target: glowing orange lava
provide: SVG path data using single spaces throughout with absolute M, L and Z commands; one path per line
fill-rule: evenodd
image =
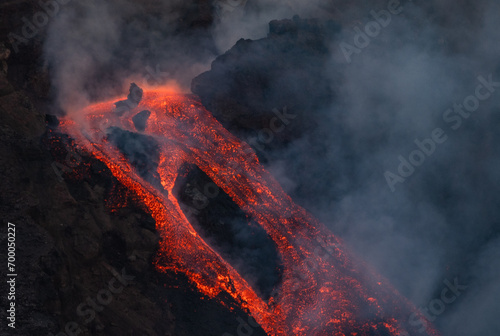
M 185 274 L 199 291 L 231 309 L 221 298 L 222 291 L 229 294 L 240 308 L 247 311 L 269 335 L 438 335 L 430 325 L 422 332 L 408 325 L 409 315 L 419 313 L 383 279 L 348 252 L 339 240 L 302 208 L 295 204 L 270 174 L 262 167 L 252 149 L 222 127 L 194 96 L 174 94 L 166 89 L 145 90 L 142 103 L 130 113 L 118 119 L 113 112 L 115 100 L 89 106 L 83 113 L 88 126 L 66 117 L 60 127 L 95 157 L 105 163 L 117 179 L 137 196 L 146 207 L 156 222 L 156 227 L 162 238 L 156 264 L 158 271 L 171 270 Z M 185 162 L 196 165 L 230 196 L 239 207 L 265 229 L 275 244 L 283 264 L 282 282 L 269 300 L 263 300 L 241 275 L 199 236 L 184 214 L 172 192 L 180 168 Z M 155 138 L 160 146 L 160 158 L 157 172 L 167 193 L 157 189 L 140 177 L 128 161 L 106 138 L 105 127 L 117 126 L 125 130 L 136 132 L 130 117 L 143 110 L 152 111 L 144 134 Z

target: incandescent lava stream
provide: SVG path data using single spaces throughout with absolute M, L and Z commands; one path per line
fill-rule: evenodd
M 222 299 L 224 292 L 230 295 L 236 305 L 250 314 L 269 335 L 333 335 L 337 336 L 358 335 L 433 335 L 439 335 L 419 312 L 384 279 L 357 258 L 324 226 L 302 208 L 295 204 L 270 174 L 263 168 L 252 149 L 229 132 L 204 108 L 195 96 L 178 94 L 167 88 L 158 88 L 145 91 L 138 105 L 122 116 L 116 115 L 113 100 L 92 105 L 77 114 L 81 118 L 77 123 L 70 115 L 61 121 L 61 129 L 96 158 L 106 164 L 116 178 L 137 197 L 154 219 L 161 239 L 155 265 L 159 271 L 173 271 L 185 274 L 201 293 L 232 309 L 231 305 Z M 268 300 L 262 299 L 249 283 L 196 232 L 171 192 L 181 167 L 186 163 L 196 165 L 227 193 L 242 210 L 265 230 L 274 243 L 283 264 L 282 280 Z M 137 123 L 140 133 L 154 139 L 159 147 L 159 158 L 155 175 L 159 177 L 159 183 L 153 183 L 143 177 L 109 139 L 108 126 L 137 134 Z M 426 322 L 427 327 L 416 328 L 408 322 L 411 316 Z M 146 123 L 141 117 L 132 117 L 141 113 L 148 118 Z

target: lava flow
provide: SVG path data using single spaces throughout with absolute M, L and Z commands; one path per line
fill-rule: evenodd
M 222 298 L 224 292 L 230 295 L 238 306 L 249 313 L 269 335 L 437 335 L 437 333 L 409 302 L 396 292 L 388 283 L 351 254 L 334 235 L 303 209 L 292 202 L 272 176 L 262 166 L 252 149 L 229 132 L 192 96 L 176 94 L 168 89 L 145 90 L 141 103 L 123 116 L 118 118 L 112 101 L 95 104 L 84 110 L 85 125 L 68 117 L 61 122 L 61 128 L 96 158 L 106 164 L 114 176 L 143 203 L 156 222 L 156 227 L 161 236 L 159 251 L 155 263 L 159 271 L 171 270 L 185 274 L 201 293 L 232 309 Z M 187 163 L 196 165 L 224 190 L 244 212 L 262 226 L 274 242 L 283 264 L 282 281 L 268 300 L 261 298 L 251 285 L 198 234 L 183 212 L 172 192 L 180 167 Z M 155 140 L 159 148 L 159 157 L 156 173 L 158 184 L 145 179 L 110 140 L 108 125 L 121 130 L 145 135 Z M 137 132 L 131 117 L 145 109 L 151 112 L 144 131 Z M 421 322 L 412 327 L 409 322 L 411 316 Z

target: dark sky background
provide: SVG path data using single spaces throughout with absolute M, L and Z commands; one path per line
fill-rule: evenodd
M 362 257 L 372 264 L 418 307 L 427 307 L 433 299 L 439 299 L 446 280 L 469 286 L 456 301 L 446 305 L 445 311 L 434 320 L 445 335 L 500 335 L 500 196 L 500 86 L 454 130 L 455 122 L 445 122 L 443 113 L 476 92 L 480 76 L 500 82 L 500 28 L 500 7 L 495 1 L 404 1 L 400 14 L 391 16 L 391 22 L 348 62 L 340 49 L 340 42 L 354 44 L 355 27 L 363 28 L 371 20 L 370 11 L 386 10 L 389 1 L 342 1 L 335 5 L 321 1 L 251 1 L 228 12 L 221 12 L 213 23 L 195 4 L 189 10 L 189 19 L 185 18 L 186 5 L 183 1 L 145 2 L 114 0 L 104 1 L 72 2 L 52 21 L 45 49 L 60 106 L 69 113 L 74 113 L 87 102 L 125 91 L 131 81 L 141 84 L 151 82 L 150 69 L 160 72 L 159 82 L 170 81 L 187 91 L 192 78 L 209 68 L 216 56 L 226 51 L 240 38 L 260 39 L 267 35 L 268 22 L 273 19 L 291 18 L 295 14 L 305 17 L 333 18 L 343 23 L 343 32 L 330 41 L 331 58 L 324 70 L 337 97 L 331 106 L 311 114 L 317 126 L 306 130 L 303 136 L 279 151 L 275 151 L 267 165 L 288 193 L 326 224 Z M 388 185 L 383 173 L 390 171 L 396 175 L 401 156 L 407 160 L 411 152 L 418 149 L 414 141 L 430 138 L 435 128 L 441 128 L 447 138 L 404 182 L 395 184 L 395 192 Z M 151 5 L 159 15 L 150 16 Z

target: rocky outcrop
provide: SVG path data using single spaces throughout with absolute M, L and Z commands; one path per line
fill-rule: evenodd
M 273 133 L 274 141 L 266 146 L 279 146 L 299 137 L 315 125 L 315 120 L 310 116 L 330 104 L 335 93 L 324 73 L 325 63 L 329 61 L 329 40 L 340 31 L 340 26 L 332 21 L 324 22 L 312 19 L 301 19 L 296 16 L 292 20 L 270 21 L 268 37 L 260 40 L 239 40 L 234 47 L 216 59 L 212 64 L 211 70 L 200 75 L 192 80 L 192 91 L 200 97 L 203 103 L 225 127 L 243 137 L 262 137 L 261 142 L 265 142 L 266 134 L 261 134 L 263 129 Z M 293 124 L 284 119 L 283 112 L 294 119 Z
M 0 142 L 0 170 L 2 182 L 1 202 L 2 226 L 1 245 L 6 246 L 6 231 L 7 221 L 16 224 L 17 312 L 16 331 L 21 335 L 46 335 L 77 326 L 83 331 L 80 335 L 115 335 L 134 334 L 165 335 L 174 328 L 170 307 L 154 293 L 157 286 L 160 292 L 162 286 L 151 262 L 159 239 L 151 218 L 138 207 L 130 207 L 112 212 L 106 204 L 112 191 L 120 196 L 120 191 L 109 172 L 98 161 L 87 158 L 70 170 L 81 171 L 83 166 L 88 165 L 89 169 L 77 179 L 71 178 L 72 171 L 63 175 L 64 179 L 59 179 L 56 171 L 67 165 L 65 148 L 52 147 L 50 140 L 59 138 L 46 129 L 45 119 L 33 105 L 29 97 L 21 90 L 0 97 Z M 123 272 L 135 278 L 120 291 L 108 299 L 108 283 Z M 97 302 L 99 308 L 91 309 L 87 303 L 88 297 Z M 53 150 L 60 150 L 63 157 L 58 160 Z M 5 285 L 2 281 L 2 292 L 6 292 Z

